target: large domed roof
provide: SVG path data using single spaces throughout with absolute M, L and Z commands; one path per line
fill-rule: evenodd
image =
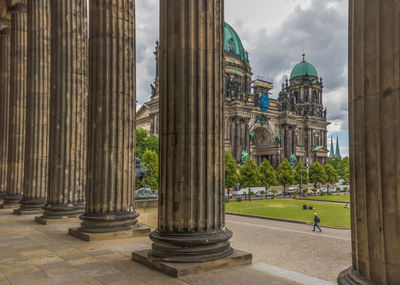
M 296 65 L 293 69 L 291 74 L 290 79 L 297 77 L 308 76 L 313 76 L 318 77 L 318 75 L 317 71 L 313 65 L 307 62 L 303 59 L 303 61 Z
M 246 62 L 248 61 L 248 57 L 247 53 L 243 47 L 241 40 L 236 32 L 230 25 L 225 22 L 224 27 L 224 47 L 226 55 L 234 57 Z

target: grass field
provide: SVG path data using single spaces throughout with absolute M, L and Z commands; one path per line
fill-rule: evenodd
M 226 203 L 226 212 L 238 213 L 252 215 L 279 218 L 309 222 L 313 222 L 313 214 L 315 211 L 321 220 L 321 225 L 348 228 L 350 227 L 350 209 L 346 209 L 343 204 L 339 204 L 323 202 L 303 201 L 288 199 L 280 199 L 276 200 L 259 200 L 239 202 L 234 202 Z M 305 203 L 308 206 L 313 206 L 316 210 L 303 210 L 302 207 Z
M 346 202 L 350 202 L 350 195 L 348 194 L 344 195 L 340 195 L 324 196 L 312 196 L 304 197 L 304 199 L 315 200 L 324 200 L 335 201 Z

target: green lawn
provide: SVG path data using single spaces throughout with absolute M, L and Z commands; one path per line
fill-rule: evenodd
M 344 195 L 340 195 L 324 196 L 312 196 L 304 197 L 304 199 L 317 200 L 327 200 L 332 201 L 349 202 L 350 204 L 350 195 L 348 194 Z
M 343 204 L 339 204 L 324 202 L 303 201 L 290 199 L 278 199 L 276 200 L 258 200 L 226 203 L 226 212 L 238 213 L 251 215 L 271 217 L 309 222 L 313 222 L 313 214 L 315 211 L 321 220 L 321 225 L 325 225 L 339 227 L 350 228 L 350 209 L 346 209 Z M 303 210 L 302 207 L 305 203 L 308 206 L 313 206 L 316 210 Z

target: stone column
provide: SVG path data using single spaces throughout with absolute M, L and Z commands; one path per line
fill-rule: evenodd
M 48 199 L 43 216 L 36 221 L 45 223 L 49 220 L 57 220 L 63 218 L 76 217 L 84 212 L 85 191 L 86 183 L 86 152 L 87 96 L 88 90 L 87 69 L 87 1 L 64 0 L 62 1 L 51 1 L 51 57 L 50 122 L 48 165 L 49 170 L 48 185 Z
M 28 5 L 28 60 L 27 83 L 26 122 L 26 142 L 25 149 L 24 190 L 20 208 L 14 212 L 20 214 L 30 214 L 41 213 L 42 209 L 46 202 L 47 192 L 48 164 L 49 116 L 50 80 L 50 0 L 29 0 Z
M 9 8 L 11 13 L 11 47 L 10 88 L 9 111 L 8 150 L 7 188 L 4 206 L 5 208 L 16 207 L 22 198 L 23 189 L 24 171 L 25 139 L 25 124 L 26 120 L 25 116 L 26 108 L 26 80 L 27 58 L 27 10 L 26 1 L 13 1 Z
M 6 194 L 7 176 L 7 167 L 8 145 L 8 117 L 10 89 L 10 24 L 4 20 L 0 19 L 0 199 L 4 198 Z
M 234 134 L 235 132 L 234 141 L 234 156 L 236 160 L 240 162 L 241 158 L 240 147 L 240 119 L 237 115 L 235 118 L 235 125 Z
M 159 212 L 158 229 L 150 235 L 153 244 L 150 255 L 153 260 L 173 262 L 201 262 L 220 259 L 231 255 L 233 251 L 229 243 L 232 233 L 225 226 L 224 197 L 224 150 L 223 121 L 224 115 L 223 82 L 223 0 L 167 0 L 160 2 L 160 41 L 161 45 L 160 80 L 160 114 L 162 122 L 160 136 L 160 165 Z M 239 146 L 239 118 L 236 118 L 236 146 Z
M 250 154 L 250 142 L 249 125 L 249 119 L 246 119 L 244 123 L 245 123 L 245 146 L 246 152 L 247 150 Z
M 135 58 L 135 1 L 129 0 L 90 0 L 90 40 L 89 44 L 90 54 L 90 82 L 89 105 L 88 179 L 88 186 L 86 198 L 86 213 L 80 217 L 82 221 L 80 229 L 70 229 L 70 233 L 83 239 L 110 238 L 117 238 L 125 236 L 132 236 L 138 215 L 133 209 L 135 184 L 135 115 L 136 109 Z
M 380 1 L 350 0 L 349 65 L 349 103 L 351 195 L 352 242 L 353 266 L 339 275 L 338 284 L 400 284 L 400 174 L 399 170 L 400 152 L 400 46 L 400 1 Z

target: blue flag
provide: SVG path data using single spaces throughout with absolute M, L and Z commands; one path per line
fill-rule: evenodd
M 267 112 L 267 111 L 269 107 L 269 94 L 261 94 L 260 102 L 261 112 Z

